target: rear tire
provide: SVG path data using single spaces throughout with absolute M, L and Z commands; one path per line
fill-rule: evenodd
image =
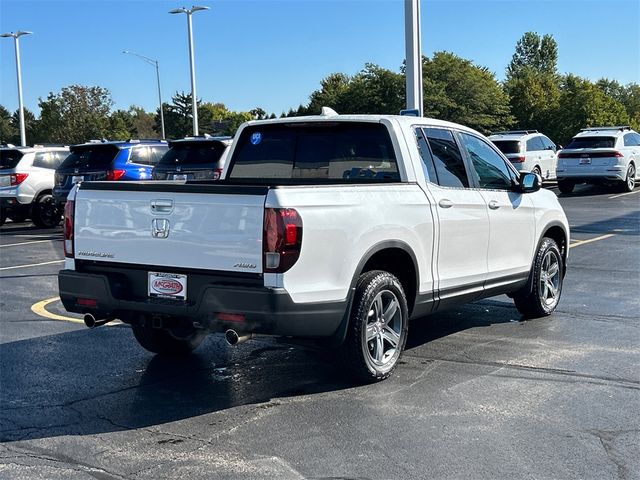
M 381 381 L 389 377 L 398 364 L 406 343 L 408 331 L 408 311 L 406 298 L 402 285 L 396 277 L 388 272 L 376 270 L 362 274 L 357 283 L 346 339 L 341 348 L 345 366 L 357 380 L 367 382 Z
M 635 181 L 636 171 L 635 166 L 632 162 L 628 167 L 626 175 L 625 180 L 621 182 L 620 187 L 623 192 L 630 192 L 634 190 L 635 186 Z
M 140 323 L 132 324 L 133 334 L 140 345 L 147 350 L 153 353 L 170 356 L 181 356 L 188 355 L 200 345 L 207 333 L 196 330 L 189 332 L 184 336 L 176 337 L 170 330 L 162 328 L 154 328 L 150 320 L 146 319 Z
M 532 269 L 532 282 L 530 289 L 526 288 L 516 293 L 513 298 L 516 308 L 526 318 L 534 318 L 547 316 L 553 313 L 557 307 L 562 293 L 564 270 L 563 258 L 556 242 L 552 238 L 544 237 L 537 252 Z
M 573 192 L 575 184 L 571 182 L 567 181 L 558 181 L 558 187 L 561 193 L 565 194 L 569 194 Z
M 40 228 L 52 228 L 58 226 L 61 220 L 61 214 L 60 210 L 56 205 L 53 196 L 50 194 L 44 194 L 37 199 L 33 207 L 32 214 L 32 220 L 35 225 Z

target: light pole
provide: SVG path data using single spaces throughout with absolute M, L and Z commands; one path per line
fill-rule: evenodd
M 141 59 L 147 63 L 155 67 L 156 71 L 158 92 L 158 97 L 160 108 L 161 125 L 161 129 L 162 139 L 165 139 L 165 128 L 161 90 L 159 70 L 159 64 L 158 60 L 155 60 L 140 54 L 127 50 L 122 53 L 133 55 Z
M 15 55 L 16 61 L 17 83 L 18 90 L 19 110 L 20 128 L 21 146 L 26 146 L 26 140 L 25 125 L 24 112 L 22 88 L 21 70 L 20 61 L 19 36 L 31 34 L 33 33 L 29 31 L 19 31 L 17 32 L 13 32 L 0 34 L 0 37 L 10 37 L 14 39 Z
M 423 97 L 422 74 L 421 35 L 421 25 L 420 0 L 405 0 L 405 40 L 406 62 L 405 74 L 406 76 L 406 108 L 410 111 L 417 111 L 419 117 L 423 115 Z
M 170 14 L 177 14 L 184 13 L 187 15 L 188 37 L 190 63 L 191 85 L 192 105 L 193 127 L 193 132 L 194 136 L 199 135 L 196 91 L 194 55 L 192 29 L 192 14 L 197 11 L 204 10 L 209 10 L 209 7 L 203 6 L 192 6 L 191 10 L 183 7 L 175 9 L 169 11 Z

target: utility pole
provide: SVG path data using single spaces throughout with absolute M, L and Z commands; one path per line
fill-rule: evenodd
M 423 116 L 423 91 L 422 72 L 421 35 L 420 0 L 404 0 L 405 12 L 405 48 L 406 66 L 405 70 L 406 80 L 406 106 L 407 110 L 417 111 L 418 116 Z
M 26 146 L 26 139 L 25 124 L 23 100 L 22 86 L 21 69 L 20 59 L 19 38 L 21 36 L 30 34 L 33 32 L 25 31 L 17 31 L 19 32 L 2 33 L 0 37 L 10 38 L 14 38 L 15 60 L 16 64 L 17 84 L 18 92 L 19 110 L 20 130 L 21 146 Z

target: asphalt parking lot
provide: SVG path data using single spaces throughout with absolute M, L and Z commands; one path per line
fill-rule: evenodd
M 137 345 L 128 326 L 118 324 L 87 330 L 76 315 L 66 314 L 57 299 L 56 273 L 62 266 L 61 230 L 39 230 L 28 224 L 6 224 L 0 232 L 0 478 L 94 478 L 98 479 L 215 478 L 278 478 L 405 479 L 409 478 L 640 479 L 640 188 L 624 196 L 603 187 L 577 187 L 573 195 L 560 197 L 572 227 L 572 245 L 564 292 L 557 312 L 549 318 L 523 321 L 507 296 L 488 299 L 412 323 L 404 359 L 392 378 L 379 384 L 360 386 L 348 382 L 330 354 L 268 338 L 258 338 L 231 349 L 220 337 L 209 337 L 190 359 L 170 360 L 154 357 Z

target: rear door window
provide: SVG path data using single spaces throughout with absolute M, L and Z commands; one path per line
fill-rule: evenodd
M 439 185 L 447 187 L 465 188 L 469 187 L 469 182 L 463 158 L 451 131 L 446 129 L 434 128 L 425 128 L 424 131 L 427 137 L 428 142 L 434 161 Z
M 323 122 L 303 123 L 293 122 L 286 124 L 257 125 L 244 128 L 230 163 L 230 172 L 228 178 L 263 181 L 270 179 L 279 179 L 291 184 L 302 179 L 328 183 L 337 181 L 352 182 L 391 182 L 400 180 L 395 154 L 387 128 L 379 123 L 333 122 Z
M 632 132 L 631 133 L 625 134 L 624 137 L 624 146 L 638 146 L 639 144 L 636 138 L 637 134 L 636 134 Z
M 0 150 L 0 169 L 11 169 L 16 168 L 20 160 L 23 156 L 23 153 L 18 150 Z
M 61 164 L 65 157 L 61 157 L 58 152 L 37 152 L 34 157 L 33 166 L 36 167 L 50 169 L 56 169 Z
M 152 147 L 146 146 L 138 146 L 132 148 L 131 153 L 129 158 L 129 162 L 142 165 L 152 165 L 155 159 L 155 155 Z
M 112 163 L 120 150 L 113 145 L 91 145 L 87 146 L 72 147 L 71 152 L 59 168 L 62 169 L 75 169 L 88 171 L 106 169 L 110 168 Z
M 471 161 L 479 187 L 485 189 L 494 189 L 507 190 L 512 187 L 512 176 L 509 168 L 501 156 L 487 143 L 478 137 L 462 132 L 461 131 L 460 136 L 466 152 Z
M 584 149 L 607 148 L 614 148 L 616 139 L 615 137 L 576 137 L 567 145 L 566 149 Z

